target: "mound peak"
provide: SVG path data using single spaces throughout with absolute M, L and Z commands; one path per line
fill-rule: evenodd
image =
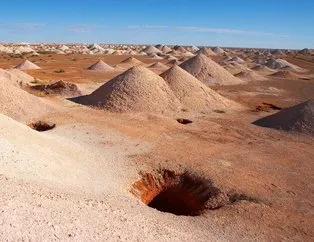
M 14 67 L 16 69 L 22 70 L 33 69 L 40 69 L 40 67 L 26 59 L 27 60 L 25 60 L 21 63 Z
M 107 82 L 89 95 L 71 99 L 71 100 L 81 104 L 100 108 L 115 112 L 145 112 L 149 111 L 157 113 L 168 113 L 179 110 L 181 108 L 181 104 L 164 80 L 156 74 L 143 66 L 137 66 L 131 68 L 125 72 Z
M 160 75 L 167 82 L 174 93 L 181 102 L 187 107 L 193 110 L 202 112 L 207 111 L 212 111 L 216 109 L 235 109 L 240 107 L 240 105 L 235 103 L 234 102 L 223 97 L 219 94 L 205 85 L 189 73 L 178 66 L 175 65 Z
M 307 134 L 314 135 L 314 99 L 307 101 L 288 108 L 282 110 L 272 115 L 265 117 L 254 122 L 253 124 L 264 127 L 273 128 L 282 130 L 287 131 L 293 131 Z
M 202 54 L 208 57 L 213 56 L 214 56 L 217 54 L 210 49 L 211 48 L 202 47 L 201 49 L 197 51 L 197 54 Z
M 114 68 L 109 65 L 103 61 L 101 60 L 100 60 L 86 69 L 89 69 L 87 70 L 102 71 L 114 71 Z
M 195 77 L 203 82 L 208 85 L 231 85 L 243 83 L 243 81 L 235 77 L 231 74 L 225 69 L 221 66 L 209 58 L 202 54 L 199 54 L 194 57 L 191 58 L 180 65 L 180 67 L 184 69 Z
M 250 70 L 244 70 L 234 75 L 235 76 L 242 79 L 246 80 L 261 81 L 266 80 L 266 78 Z
M 119 64 L 137 65 L 139 65 L 143 64 L 142 62 L 137 59 L 133 57 L 128 57 L 128 58 L 124 60 Z

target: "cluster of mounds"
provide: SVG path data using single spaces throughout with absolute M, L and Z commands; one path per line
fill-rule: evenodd
M 89 95 L 69 99 L 75 102 L 85 105 L 99 108 L 115 112 L 145 112 L 147 111 L 157 113 L 172 113 L 181 110 L 183 107 L 192 110 L 200 112 L 207 112 L 219 109 L 238 110 L 242 108 L 241 105 L 235 103 L 221 96 L 186 71 L 175 65 L 163 73 L 159 76 L 143 66 L 135 66 L 118 76 L 109 81 Z
M 139 112 L 145 112 L 147 111 L 159 113 L 178 111 L 181 107 L 180 101 L 175 96 L 169 87 L 161 77 L 143 66 L 136 66 L 109 81 L 89 95 L 70 99 L 78 103 L 90 106 L 98 107 L 104 109 L 115 112 L 126 112 L 130 111 Z
M 207 85 L 231 85 L 240 84 L 245 82 L 238 78 L 237 78 L 231 74 L 225 69 L 214 61 L 202 54 L 199 54 L 181 64 L 180 67 L 182 68 L 198 79 L 203 82 Z
M 39 85 L 29 86 L 34 90 L 43 92 L 46 94 L 51 94 L 69 96 L 74 96 L 81 95 L 81 93 L 77 86 L 78 85 L 72 84 L 74 83 L 69 83 L 62 81 L 58 81 L 56 82 L 51 84 L 43 85 Z
M 290 131 L 297 132 L 305 134 L 314 135 L 314 100 L 309 100 L 302 103 L 282 110 L 272 115 L 258 120 L 252 123 L 259 126 L 277 129 L 286 131 Z

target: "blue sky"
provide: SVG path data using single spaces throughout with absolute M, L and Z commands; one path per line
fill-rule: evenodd
M 0 42 L 83 42 L 90 43 L 97 42 L 104 43 L 175 44 L 221 46 L 283 48 L 314 48 L 314 0 L 308 0 L 193 0 L 69 0 L 10 0 L 1 2 L 0 27 Z

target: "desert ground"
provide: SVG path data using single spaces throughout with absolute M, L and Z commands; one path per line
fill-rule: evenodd
M 140 46 L 30 45 L 3 44 L 0 48 L 0 185 L 0 239 L 4 241 L 22 240 L 135 241 L 313 241 L 314 233 L 314 51 L 219 48 L 178 46 Z

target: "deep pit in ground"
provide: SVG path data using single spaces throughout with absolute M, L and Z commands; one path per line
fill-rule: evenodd
M 218 187 L 214 183 L 211 179 L 207 179 L 194 173 L 189 172 L 177 173 L 176 172 L 164 169 L 153 173 L 140 173 L 141 179 L 138 180 L 132 185 L 131 192 L 149 207 L 156 209 L 160 211 L 177 215 L 190 216 L 197 216 L 202 214 L 206 210 L 211 210 L 218 209 L 226 205 L 231 205 L 243 201 L 252 202 L 258 204 L 263 203 L 259 198 L 253 197 L 244 193 L 234 191 L 224 192 Z
M 48 123 L 43 121 L 38 121 L 28 124 L 29 127 L 37 131 L 42 132 L 50 130 L 54 128 L 55 128 L 56 124 L 52 123 Z
M 193 123 L 194 122 L 188 119 L 179 118 L 177 119 L 176 119 L 178 123 L 186 125 L 187 124 Z
M 142 174 L 142 179 L 134 183 L 131 192 L 138 197 L 148 206 L 163 212 L 171 213 L 176 215 L 197 216 L 201 214 L 204 209 L 215 209 L 221 207 L 224 203 L 224 197 L 220 191 L 220 189 L 215 186 L 211 180 L 203 178 L 194 174 L 187 172 L 180 174 L 176 174 L 175 172 L 167 170 L 162 170 L 156 176 L 148 173 Z

